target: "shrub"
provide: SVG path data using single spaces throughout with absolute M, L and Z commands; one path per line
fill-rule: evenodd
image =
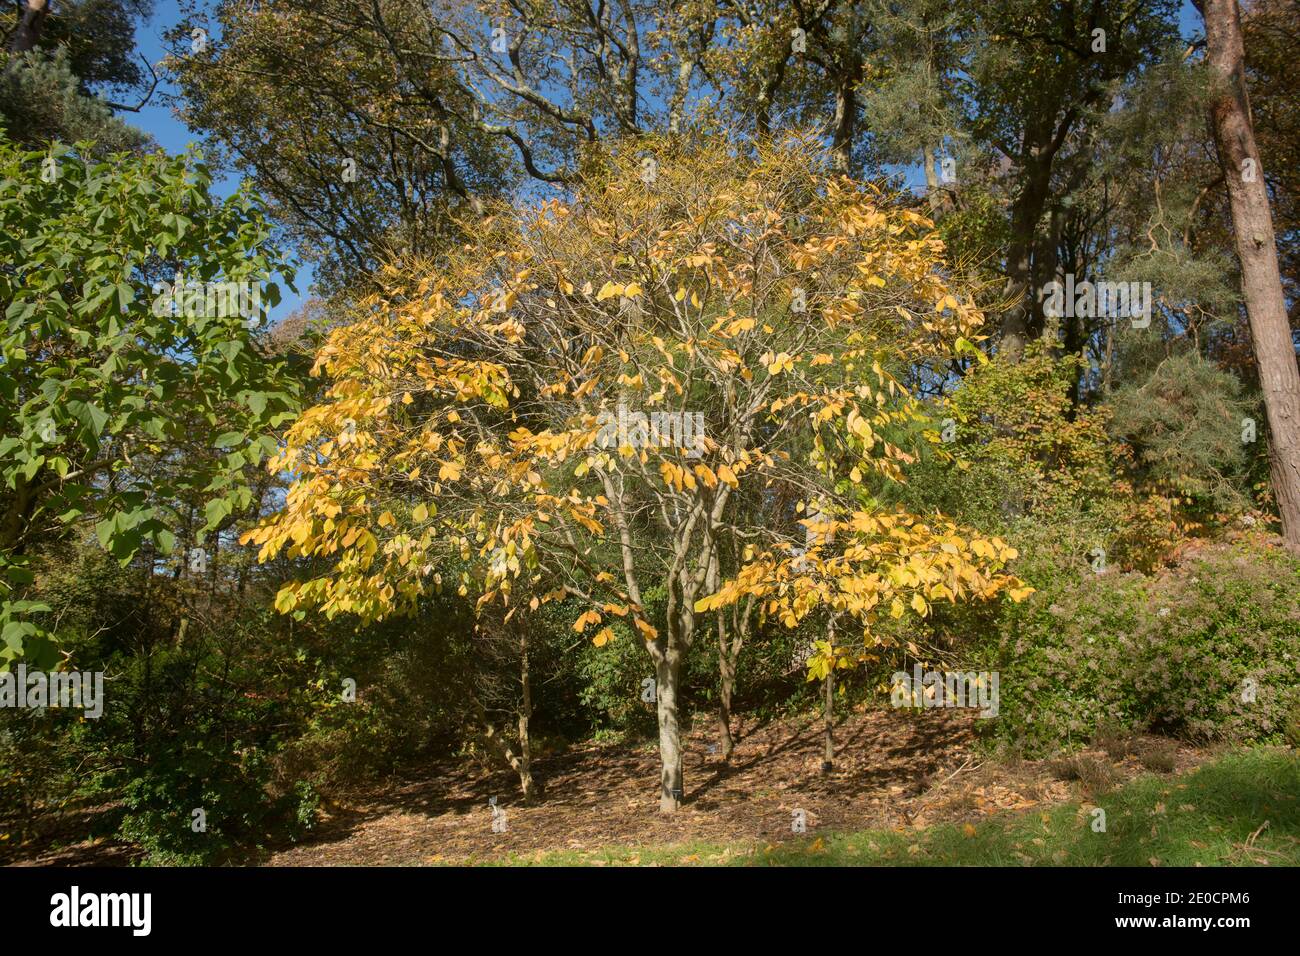
M 1153 731 L 1199 740 L 1280 740 L 1289 716 L 1300 702 L 1300 611 L 1293 594 L 1300 561 L 1251 538 L 1234 545 L 1215 546 L 1175 570 L 1157 575 L 1079 572 L 1033 583 L 1040 589 L 1027 603 L 1004 606 L 991 663 L 1001 672 L 1001 710 L 993 730 L 1002 738 L 1020 738 L 1028 752 L 1046 752 L 1087 742 L 1100 734 Z
M 942 412 L 953 421 L 951 450 L 962 463 L 960 467 L 945 469 L 942 475 L 923 477 L 927 494 L 941 496 L 935 503 L 944 511 L 985 528 L 1016 515 L 1048 516 L 1059 510 L 1075 510 L 1082 504 L 1101 502 L 1115 492 L 1112 470 L 1113 449 L 1106 432 L 1108 410 L 1073 407 L 1071 397 L 1075 380 L 1085 365 L 1079 356 L 1054 357 L 1041 342 L 1031 345 L 1023 362 L 1015 365 L 995 360 L 971 369 Z
M 603 648 L 596 648 L 586 641 L 579 652 L 578 667 L 582 679 L 581 702 L 591 713 L 597 729 L 640 738 L 651 738 L 656 727 L 655 705 L 642 701 L 642 681 L 653 676 L 653 669 L 632 633 L 625 633 Z
M 1243 420 L 1251 415 L 1263 422 L 1253 403 L 1242 398 L 1242 384 L 1237 378 L 1194 355 L 1176 355 L 1164 360 L 1144 382 L 1124 385 L 1112 397 L 1113 416 L 1109 431 L 1133 448 L 1133 462 L 1147 484 L 1165 490 L 1188 506 L 1191 515 L 1207 516 L 1216 510 L 1240 510 L 1248 501 L 1242 489 L 1247 458 L 1242 438 Z
M 309 826 L 316 807 L 309 787 L 271 799 L 267 793 L 270 779 L 269 754 L 263 749 L 251 746 L 232 751 L 220 738 L 207 735 L 203 724 L 173 738 L 168 747 L 155 746 L 149 763 L 137 770 L 125 784 L 122 800 L 125 811 L 117 836 L 146 850 L 145 862 L 151 865 L 196 865 L 218 861 L 235 846 L 254 842 L 273 833 L 293 837 L 303 824 Z M 195 831 L 195 810 L 203 811 L 204 829 Z

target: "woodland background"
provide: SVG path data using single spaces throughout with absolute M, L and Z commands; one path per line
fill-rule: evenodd
M 242 860 L 244 853 L 308 837 L 337 800 L 436 765 L 480 768 L 531 806 L 584 787 L 582 774 L 539 771 L 548 756 L 599 743 L 661 748 L 665 709 L 642 701 L 643 681 L 668 665 L 647 654 L 645 622 L 664 643 L 683 732 L 726 762 L 743 730 L 816 714 L 817 739 L 837 759 L 832 728 L 847 715 L 884 710 L 890 674 L 916 663 L 1000 672 L 1001 714 L 978 724 L 980 752 L 1039 759 L 1142 733 L 1196 745 L 1300 743 L 1300 123 L 1293 82 L 1300 9 L 1288 0 L 1254 0 L 1240 8 L 1259 190 L 1243 195 L 1241 144 L 1230 129 L 1231 88 L 1217 71 L 1200 10 L 1171 0 L 757 0 L 429 3 L 427 0 L 219 0 L 185 5 L 160 63 L 137 56 L 135 31 L 151 22 L 151 0 L 7 0 L 0 12 L 0 302 L 6 309 L 0 370 L 2 660 L 106 673 L 110 705 L 97 721 L 71 710 L 0 710 L 0 857 L 22 860 L 67 843 L 106 841 L 154 864 Z M 493 534 L 483 510 L 516 521 L 519 499 L 456 469 L 411 479 L 406 446 L 355 414 L 390 535 L 447 521 L 476 549 L 428 545 L 429 583 L 411 600 L 349 592 L 357 600 L 319 614 L 321 600 L 283 599 L 306 581 L 344 581 L 347 547 L 258 549 L 257 530 L 303 513 L 290 497 L 285 447 L 356 465 L 342 437 L 324 451 L 308 428 L 347 430 L 339 383 L 373 378 L 362 359 L 373 346 L 417 379 L 417 356 L 466 359 L 506 354 L 481 326 L 427 350 L 399 318 L 428 288 L 447 281 L 453 306 L 500 279 L 488 266 L 494 250 L 515 250 L 520 230 L 549 201 L 589 210 L 623 195 L 651 234 L 677 221 L 640 191 L 644 155 L 657 156 L 656 185 L 682 202 L 801 177 L 867 183 L 874 208 L 898 228 L 943 241 L 914 254 L 916 269 L 940 275 L 980 326 L 945 328 L 945 348 L 922 343 L 919 331 L 881 319 L 888 373 L 914 400 L 895 415 L 884 401 L 868 447 L 888 466 L 820 492 L 846 504 L 840 515 L 899 508 L 998 542 L 985 569 L 1033 592 L 976 602 L 923 600 L 870 621 L 870 643 L 831 606 L 805 607 L 785 619 L 761 599 L 700 612 L 689 654 L 668 654 L 682 593 L 659 562 L 672 536 L 652 520 L 636 527 L 644 591 L 589 632 L 583 576 L 547 560 L 497 573 L 475 534 Z M 152 321 L 147 289 L 178 271 L 261 282 L 269 309 L 290 294 L 295 273 L 312 277 L 310 293 L 292 312 L 251 330 L 243 322 Z M 804 544 L 815 468 L 735 485 L 731 544 L 710 582 L 740 575 L 745 542 Z M 1055 277 L 1152 283 L 1152 322 L 1140 329 L 1125 317 L 1045 315 L 1037 291 Z M 592 262 L 618 287 L 588 294 L 583 333 L 599 341 L 606 310 L 640 299 L 618 272 L 618 237 L 584 246 L 571 229 L 544 265 L 561 261 L 558 289 Z M 1276 246 L 1276 293 L 1242 273 L 1242 209 L 1263 195 Z M 140 103 L 165 100 L 203 140 L 201 154 L 168 155 L 132 122 Z M 780 365 L 782 327 L 742 357 L 760 378 L 795 374 Z M 645 795 L 671 811 L 682 775 L 643 773 Z M 722 379 L 696 379 L 695 404 L 717 428 Z M 669 476 L 647 500 L 716 500 Z M 534 446 L 521 444 L 561 496 L 563 467 Z M 620 550 L 592 531 L 597 560 L 618 574 Z M 537 606 L 508 618 L 501 582 Z M 1236 23 L 1237 4 L 1207 2 L 1205 18 Z M 915 290 L 879 302 L 919 318 Z M 523 291 L 519 308 L 530 331 L 545 311 Z M 622 316 L 609 339 L 635 334 L 644 315 Z M 463 417 L 502 436 L 519 423 Z M 415 401 L 410 414 L 445 415 L 445 403 Z M 844 449 L 869 457 L 848 421 Z M 208 827 L 193 832 L 191 808 L 205 807 Z M 240 186 L 223 199 L 213 181 L 223 175 Z

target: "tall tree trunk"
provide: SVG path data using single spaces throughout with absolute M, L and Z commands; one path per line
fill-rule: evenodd
M 999 353 L 1013 362 L 1019 362 L 1029 339 L 1032 320 L 1035 313 L 1034 291 L 1031 287 L 1033 264 L 1032 258 L 1038 225 L 1047 201 L 1051 172 L 1050 159 L 1038 158 L 1039 149 L 1033 149 L 1023 188 L 1012 208 L 1011 235 L 1006 264 L 1006 296 L 1011 302 L 1002 317 Z
M 832 123 L 832 139 L 831 148 L 833 169 L 838 173 L 849 176 L 852 169 L 852 151 L 855 129 L 856 114 L 855 85 L 851 75 L 844 75 L 836 92 L 835 114 Z
M 922 162 L 926 183 L 926 196 L 931 219 L 937 223 L 954 208 L 953 195 L 947 186 L 943 184 L 935 170 L 935 157 L 940 151 L 936 148 L 927 147 L 923 152 Z
M 39 41 L 49 11 L 47 0 L 28 0 L 18 27 L 11 40 L 11 52 L 20 53 L 33 49 Z
M 1241 265 L 1243 291 L 1271 438 L 1271 471 L 1287 549 L 1300 555 L 1300 378 L 1281 284 L 1271 212 L 1253 130 L 1244 71 L 1244 51 L 1237 0 L 1197 0 L 1206 26 L 1207 61 L 1218 87 L 1210 106 L 1210 120 L 1228 191 L 1238 257 Z
M 27 526 L 35 507 L 38 496 L 34 493 L 35 483 L 16 476 L 15 486 L 11 494 L 6 495 L 4 512 L 0 520 L 0 551 L 22 553 L 20 547 Z
M 934 168 L 934 153 L 928 146 L 923 152 L 922 163 L 926 184 L 927 200 L 932 218 L 937 221 L 943 205 L 939 184 L 939 180 Z

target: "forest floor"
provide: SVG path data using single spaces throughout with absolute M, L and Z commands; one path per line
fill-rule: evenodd
M 332 807 L 307 840 L 263 856 L 270 865 L 412 865 L 545 861 L 547 854 L 584 858 L 610 846 L 653 847 L 751 842 L 769 846 L 803 839 L 791 831 L 795 811 L 803 810 L 807 834 L 872 830 L 908 833 L 947 823 L 973 823 L 1000 814 L 1038 810 L 1086 799 L 1146 773 L 1184 773 L 1211 755 L 1161 738 L 1133 738 L 1060 761 L 991 760 L 975 749 L 974 718 L 935 710 L 901 716 L 895 711 L 869 710 L 848 715 L 835 729 L 836 759 L 832 772 L 821 771 L 821 720 L 811 716 L 744 727 L 729 766 L 710 750 L 716 738 L 712 727 L 700 727 L 686 740 L 686 801 L 678 814 L 660 815 L 657 803 L 658 760 L 654 745 L 584 745 L 534 760 L 536 774 L 545 781 L 546 800 L 525 807 L 512 775 L 453 765 L 431 767 L 423 780 L 397 783 Z M 492 831 L 491 796 L 505 813 L 505 832 Z
M 545 866 L 1111 866 L 1139 867 L 1300 866 L 1300 764 L 1293 750 L 1277 747 L 1227 750 L 1187 772 L 1143 774 L 1095 797 L 1016 812 L 980 815 L 975 822 L 943 823 L 926 827 L 815 832 L 778 841 L 693 842 L 663 846 L 608 846 L 595 850 L 568 850 L 518 855 L 499 862 L 506 865 Z
M 868 709 L 847 714 L 835 727 L 836 758 L 832 772 L 822 772 L 821 719 L 814 714 L 767 722 L 741 721 L 737 745 L 729 765 L 716 752 L 716 729 L 702 718 L 685 740 L 686 801 L 675 815 L 658 813 L 658 757 L 653 743 L 583 743 L 534 759 L 535 773 L 545 784 L 545 800 L 524 806 L 513 774 L 486 770 L 470 761 L 435 761 L 406 776 L 329 802 L 312 830 L 300 842 L 264 850 L 231 862 L 280 866 L 506 864 L 786 862 L 809 863 L 926 862 L 931 841 L 957 849 L 949 863 L 1077 863 L 1079 834 L 1088 832 L 1090 808 L 1100 802 L 1125 816 L 1120 833 L 1168 806 L 1179 820 L 1177 852 L 1201 853 L 1193 861 L 1265 863 L 1278 854 L 1300 864 L 1300 794 L 1294 752 L 1262 749 L 1260 761 L 1237 767 L 1230 752 L 1195 748 L 1165 738 L 1141 736 L 1112 741 L 1070 757 L 1039 761 L 991 757 L 975 747 L 975 716 L 950 712 Z M 23 865 L 124 865 L 141 857 L 139 850 L 106 838 L 84 841 L 85 822 L 70 821 L 68 837 L 55 849 L 14 854 Z M 1147 862 L 1161 819 L 1116 850 L 1130 864 Z M 1219 774 L 1202 780 L 1203 799 L 1179 796 L 1201 769 Z M 505 832 L 493 832 L 490 800 L 505 813 Z M 1196 827 L 1221 834 L 1218 842 L 1196 839 Z M 791 821 L 802 809 L 806 833 L 794 834 Z M 1272 830 L 1253 832 L 1272 815 Z M 1090 862 L 1115 862 L 1111 852 Z M 1095 840 L 1084 853 L 1101 853 Z

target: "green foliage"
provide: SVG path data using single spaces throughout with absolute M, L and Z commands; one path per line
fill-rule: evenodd
M 871 26 L 859 42 L 873 53 L 878 49 L 882 67 L 858 92 L 863 108 L 863 119 L 872 131 L 872 149 L 883 162 L 911 164 L 923 155 L 932 161 L 934 152 L 946 138 L 957 136 L 961 123 L 961 110 L 953 78 L 963 46 L 953 42 L 962 24 L 962 14 L 944 0 L 908 0 L 904 3 L 870 3 L 852 7 L 845 12 L 863 17 Z
M 1300 562 L 1280 552 L 1248 543 L 1234 548 L 1216 547 L 1173 572 L 1156 575 L 1062 571 L 1055 579 L 1030 578 L 1039 590 L 1027 603 L 1004 608 L 989 664 L 1001 671 L 1001 711 L 994 728 L 1001 739 L 1018 742 L 1030 754 L 1089 742 L 1105 725 L 1121 731 L 1158 731 L 1198 740 L 1278 740 L 1288 718 L 1300 703 L 1300 618 L 1293 595 Z M 1248 679 L 1255 682 L 1255 701 L 1243 700 Z
M 91 90 L 104 88 L 122 90 L 139 84 L 146 79 L 135 54 L 134 34 L 137 22 L 149 20 L 154 10 L 154 0 L 59 0 L 58 4 L 46 4 L 53 9 L 51 15 L 45 19 L 36 49 L 66 57 L 72 72 L 88 95 Z M 0 23 L 7 39 L 16 23 L 16 17 L 4 22 L 19 11 L 17 4 L 11 4 L 0 16 Z
M 964 267 L 978 269 L 981 276 L 996 282 L 997 276 L 996 266 L 1009 237 L 1009 226 L 1002 205 L 989 188 L 977 182 L 962 189 L 960 206 L 945 214 L 938 222 L 938 230 L 945 243 L 950 261 Z
M 952 454 L 926 464 L 912 476 L 913 495 L 923 502 L 979 527 L 994 527 L 1013 516 L 1029 514 L 1041 516 L 1098 506 L 1114 492 L 1112 448 L 1106 432 L 1107 412 L 1075 407 L 1069 397 L 1083 360 L 1076 356 L 1053 357 L 1045 343 L 1035 342 L 1019 365 L 996 360 L 973 367 L 934 417 L 940 428 L 944 419 L 952 420 L 951 441 L 939 447 Z
M 598 649 L 585 640 L 579 654 L 577 666 L 582 685 L 580 699 L 596 720 L 596 732 L 611 731 L 642 739 L 650 739 L 656 727 L 655 704 L 642 701 L 643 681 L 654 676 L 652 667 L 638 641 L 626 628 L 618 627 L 615 632 L 623 631 L 613 641 Z
M 94 141 L 97 155 L 144 148 L 149 138 L 112 115 L 110 109 L 99 99 L 85 95 L 78 79 L 73 73 L 66 51 L 61 48 L 50 56 L 38 51 L 15 54 L 0 51 L 0 126 L 9 138 L 27 148 L 42 148 L 57 140 L 68 142 Z
M 181 309 L 174 315 L 158 307 L 157 294 L 178 272 L 198 282 L 266 283 L 262 298 L 271 307 L 280 299 L 272 274 L 290 277 L 257 199 L 243 190 L 220 202 L 209 193 L 210 175 L 198 156 L 118 155 L 101 162 L 89 158 L 89 146 L 28 153 L 0 140 L 0 260 L 13 265 L 0 272 L 0 304 L 5 308 L 0 350 L 0 569 L 5 633 L 0 662 L 15 659 L 41 630 L 27 618 L 40 608 L 23 602 L 22 550 L 40 538 L 84 528 L 92 520 L 101 545 L 126 562 L 147 542 L 164 555 L 172 551 L 181 517 L 169 506 L 179 496 L 204 499 L 209 530 L 251 501 L 246 470 L 276 448 L 268 431 L 294 414 L 296 386 L 280 361 L 261 355 L 245 318 L 233 310 Z M 218 454 L 173 456 L 195 438 Z
M 112 115 L 110 106 L 92 91 L 105 90 L 133 94 L 146 78 L 135 58 L 133 37 L 136 20 L 151 16 L 153 0 L 62 0 L 44 21 L 37 47 L 23 53 L 0 51 L 0 131 L 26 148 L 45 148 L 55 141 L 71 142 L 94 141 L 95 156 L 103 156 L 122 151 L 139 151 L 147 145 L 150 137 Z M 0 30 L 8 41 L 26 3 L 12 3 L 0 15 Z
M 268 800 L 265 791 L 270 775 L 266 754 L 259 749 L 233 755 L 223 741 L 207 736 L 213 728 L 207 720 L 194 727 L 185 727 L 150 754 L 150 760 L 127 779 L 120 800 L 125 811 L 116 835 L 146 851 L 145 862 L 151 865 L 195 865 L 218 861 L 236 845 L 268 836 L 272 831 L 291 836 L 305 818 L 296 804 L 299 792 Z M 196 809 L 204 811 L 202 819 L 193 814 Z M 200 818 L 204 829 L 196 830 Z
M 280 618 L 267 615 L 260 592 L 248 605 L 228 598 L 213 602 L 202 582 L 157 573 L 149 560 L 125 567 L 94 545 L 47 550 L 34 563 L 37 590 L 58 620 L 71 669 L 103 673 L 107 700 L 99 718 L 66 709 L 0 711 L 0 765 L 6 792 L 20 794 L 21 807 L 6 807 L 4 826 L 22 842 L 49 811 L 96 808 L 95 834 L 115 834 L 145 850 L 152 863 L 195 863 L 219 859 L 234 847 L 253 844 L 271 835 L 293 836 L 310 821 L 314 792 L 306 775 L 293 776 L 282 757 L 286 743 L 297 738 L 336 695 L 330 673 Z M 191 830 L 193 809 L 206 811 L 207 832 Z
M 172 40 L 187 49 L 190 26 L 204 26 L 212 38 L 205 50 L 168 58 L 164 65 L 183 94 L 182 109 L 188 127 L 208 134 L 205 144 L 216 156 L 225 155 L 269 200 L 277 222 L 293 237 L 306 260 L 314 264 L 317 285 L 332 294 L 370 285 L 372 273 L 394 249 L 406 254 L 430 254 L 460 240 L 459 216 L 475 214 L 466 202 L 472 196 L 486 198 L 508 188 L 516 175 L 502 137 L 489 135 L 477 121 L 482 105 L 454 83 L 455 68 L 440 45 L 450 11 L 404 0 L 384 0 L 360 9 L 350 0 L 292 0 L 262 7 L 237 0 L 216 0 L 175 28 Z M 304 36 L 331 36 L 328 48 L 303 57 Z
M 625 736 L 638 739 L 649 739 L 657 727 L 655 704 L 642 700 L 645 679 L 654 677 L 654 667 L 643 648 L 644 638 L 628 623 L 619 621 L 611 625 L 615 639 L 598 648 L 589 640 L 582 640 L 575 663 L 578 680 L 578 697 L 591 730 L 604 736 Z M 707 681 L 716 676 L 716 663 L 711 671 L 701 654 L 687 660 L 686 671 L 682 676 L 683 688 L 698 687 L 700 677 Z M 662 627 L 666 596 L 665 588 L 657 586 L 647 590 L 643 596 L 649 620 Z M 552 613 L 553 626 L 566 627 L 564 620 L 573 620 L 572 608 L 564 608 Z
M 1000 148 L 1012 143 L 1024 145 L 1054 128 L 1066 112 L 1103 112 L 1108 99 L 1102 93 L 1117 81 L 1138 76 L 1143 66 L 1157 59 L 1177 36 L 1177 4 L 1172 0 L 1156 0 L 1139 8 L 1070 6 L 1059 9 L 1033 0 L 1011 0 L 1002 4 L 971 4 L 973 25 L 983 35 L 970 45 L 971 54 L 961 88 L 973 98 L 972 126 L 976 137 Z M 1106 55 L 1090 55 L 1094 28 L 1106 31 Z
M 1130 445 L 1143 478 L 1180 497 L 1195 499 L 1201 510 L 1241 508 L 1247 500 L 1242 488 L 1247 456 L 1242 438 L 1243 418 L 1255 418 L 1262 443 L 1263 417 L 1253 404 L 1243 398 L 1241 380 L 1192 354 L 1174 356 L 1163 361 L 1146 381 L 1127 384 L 1116 390 L 1110 401 L 1114 412 L 1110 432 Z

